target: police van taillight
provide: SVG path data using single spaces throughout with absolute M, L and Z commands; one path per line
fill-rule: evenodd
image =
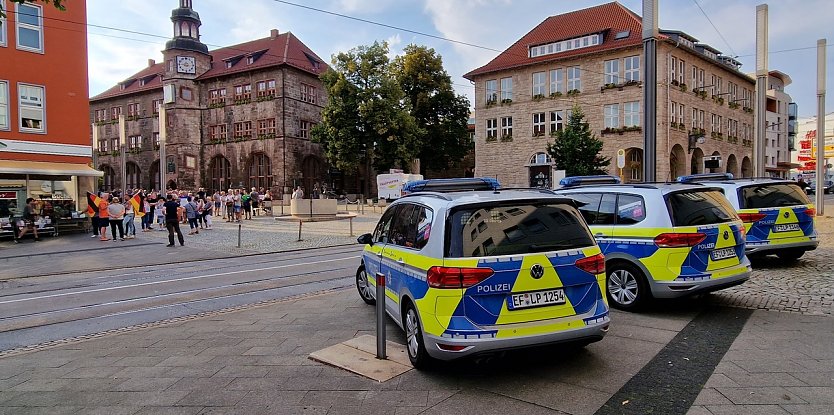
M 594 275 L 605 273 L 605 259 L 602 253 L 588 257 L 579 259 L 575 262 L 575 266 L 576 266 L 584 271 Z
M 659 247 L 667 248 L 686 247 L 692 247 L 702 242 L 706 237 L 706 235 L 702 233 L 663 233 L 654 238 L 655 244 Z
M 767 214 L 761 213 L 741 213 L 737 216 L 745 223 L 754 223 L 759 221 L 765 218 Z
M 494 271 L 490 268 L 468 268 L 446 267 L 432 266 L 427 272 L 427 282 L 430 287 L 435 288 L 467 288 L 483 281 L 493 275 Z

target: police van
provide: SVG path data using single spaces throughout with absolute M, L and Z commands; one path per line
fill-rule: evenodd
M 744 250 L 745 234 L 744 226 L 732 207 L 717 187 L 677 183 L 655 183 L 621 184 L 618 178 L 610 176 L 578 176 L 563 179 L 556 193 L 574 198 L 580 205 L 579 209 L 589 225 L 606 259 L 608 300 L 613 307 L 628 310 L 635 310 L 652 298 L 672 298 L 717 290 L 742 283 L 750 277 L 751 267 Z
M 745 225 L 747 234 L 746 251 L 751 256 L 774 254 L 784 261 L 796 261 L 808 251 L 816 249 L 819 243 L 814 221 L 816 208 L 796 182 L 784 179 L 772 178 L 756 178 L 734 179 L 731 173 L 716 173 L 714 174 L 701 174 L 677 177 L 677 181 L 683 183 L 699 183 L 720 188 Z
M 408 357 L 416 368 L 424 367 L 435 359 L 446 360 L 528 346 L 565 342 L 588 343 L 602 339 L 609 327 L 609 312 L 604 293 L 605 274 L 604 259 L 574 201 L 545 190 L 494 190 L 441 193 L 421 192 L 409 194 L 391 204 L 380 219 L 373 233 L 363 235 L 357 240 L 366 246 L 355 278 L 360 297 L 368 304 L 376 303 L 376 280 L 383 277 L 385 285 L 385 310 L 406 333 Z

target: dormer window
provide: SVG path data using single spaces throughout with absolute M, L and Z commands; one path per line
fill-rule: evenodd
M 553 42 L 547 44 L 541 45 L 530 46 L 528 54 L 530 58 L 534 57 L 558 53 L 562 51 L 577 49 L 599 45 L 601 42 L 601 34 L 591 34 L 586 36 Z
M 224 59 L 225 67 L 227 68 L 231 68 L 241 60 L 244 56 L 245 55 L 238 55 L 236 56 Z

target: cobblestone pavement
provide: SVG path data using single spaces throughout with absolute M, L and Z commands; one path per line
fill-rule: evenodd
M 817 219 L 817 228 L 821 242 L 817 250 L 808 252 L 796 264 L 784 264 L 775 257 L 768 257 L 753 262 L 754 269 L 750 280 L 741 285 L 710 294 L 710 300 L 718 304 L 755 309 L 792 312 L 813 315 L 834 315 L 834 218 L 826 216 Z

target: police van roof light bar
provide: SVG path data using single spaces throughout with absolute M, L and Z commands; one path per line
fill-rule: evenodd
M 677 182 L 682 183 L 691 183 L 701 181 L 728 180 L 731 180 L 735 177 L 730 173 L 704 173 L 702 174 L 697 174 L 682 176 L 678 176 L 676 179 Z
M 618 177 L 606 175 L 595 175 L 593 176 L 578 176 L 566 177 L 560 180 L 559 184 L 563 187 L 575 187 L 585 185 L 616 184 L 620 184 L 622 182 Z

